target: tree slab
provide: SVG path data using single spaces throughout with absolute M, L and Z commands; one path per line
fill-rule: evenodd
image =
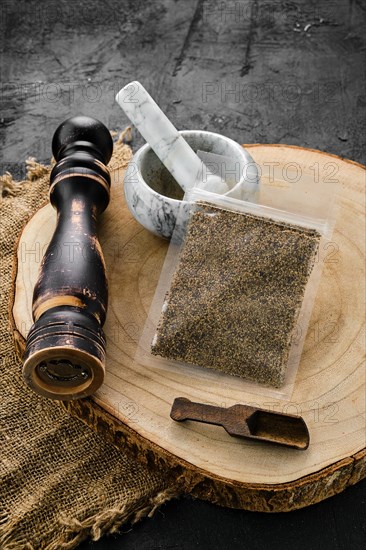
M 112 177 L 111 202 L 102 219 L 100 238 L 107 265 L 110 301 L 105 329 L 107 340 L 106 378 L 102 387 L 91 398 L 63 403 L 69 411 L 120 448 L 129 449 L 132 456 L 150 466 L 168 469 L 181 490 L 222 505 L 259 511 L 288 511 L 321 501 L 343 490 L 366 476 L 364 335 L 365 225 L 364 207 L 365 169 L 359 164 L 317 151 L 282 145 L 253 145 L 247 147 L 262 171 L 263 190 L 276 184 L 280 189 L 287 175 L 300 167 L 301 176 L 313 182 L 338 181 L 338 215 L 333 237 L 319 252 L 319 261 L 325 262 L 292 397 L 286 400 L 275 397 L 254 396 L 246 390 L 245 382 L 237 378 L 201 369 L 192 376 L 191 371 L 149 369 L 134 362 L 135 351 L 151 304 L 168 244 L 144 230 L 128 212 L 123 195 L 123 174 L 119 171 Z M 310 444 L 308 451 L 298 451 L 230 437 L 222 428 L 194 423 L 177 424 L 168 417 L 176 396 L 227 407 L 239 403 L 255 403 L 260 406 L 303 416 L 309 428 Z M 56 213 L 49 204 L 37 212 L 24 228 L 19 240 L 14 273 L 13 331 L 20 355 L 24 349 L 26 336 L 32 324 L 31 309 L 33 289 L 43 254 L 55 228 Z

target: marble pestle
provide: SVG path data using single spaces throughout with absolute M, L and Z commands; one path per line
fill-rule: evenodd
M 230 188 L 220 176 L 212 174 L 161 110 L 153 99 L 139 82 L 135 81 L 128 84 L 120 90 L 116 96 L 116 100 L 129 119 L 133 123 L 161 161 L 184 191 L 194 187 L 199 187 L 218 194 L 226 194 Z

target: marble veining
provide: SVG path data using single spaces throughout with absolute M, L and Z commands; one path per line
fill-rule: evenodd
M 185 191 L 193 187 L 200 187 L 222 195 L 230 189 L 222 178 L 207 171 L 203 163 L 148 93 L 140 83 L 135 81 L 128 84 L 120 90 L 116 97 L 116 101 L 147 142 L 181 187 Z M 205 178 L 202 177 L 205 171 Z
M 125 174 L 124 187 L 126 201 L 130 211 L 137 221 L 154 234 L 166 238 L 171 238 L 176 222 L 180 207 L 189 210 L 189 204 L 182 200 L 184 195 L 173 177 L 159 159 L 150 146 L 146 144 L 137 151 L 129 164 Z M 231 164 L 224 165 L 228 171 L 234 165 L 240 176 L 239 182 L 235 176 L 231 191 L 237 194 L 235 198 L 256 202 L 259 188 L 259 178 L 258 171 L 253 159 L 245 149 L 232 140 L 224 136 L 210 132 L 195 130 L 189 130 L 179 132 L 194 151 L 200 151 L 229 158 Z

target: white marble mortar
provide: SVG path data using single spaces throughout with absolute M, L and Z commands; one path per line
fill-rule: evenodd
M 182 190 L 148 144 L 146 144 L 135 153 L 127 168 L 124 181 L 124 189 L 126 201 L 129 209 L 136 220 L 148 230 L 161 237 L 170 238 L 174 229 L 178 212 L 183 196 Z M 247 151 L 240 145 L 229 138 L 212 132 L 196 130 L 186 130 L 180 132 L 195 152 L 199 150 L 229 157 L 235 161 L 237 175 L 234 185 L 226 194 L 244 200 L 255 202 L 259 187 L 259 180 L 258 171 L 254 161 Z

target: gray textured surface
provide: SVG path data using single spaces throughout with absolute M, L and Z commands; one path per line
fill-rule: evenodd
M 136 0 L 99 2 L 95 0 L 82 0 L 70 3 L 65 0 L 11 2 L 4 0 L 1 11 L 1 91 L 1 162 L 18 164 L 29 154 L 46 161 L 50 155 L 50 139 L 59 122 L 77 112 L 96 116 L 111 128 L 119 129 L 127 125 L 127 119 L 114 100 L 115 93 L 128 81 L 136 79 L 142 82 L 179 129 L 205 129 L 223 133 L 240 142 L 285 143 L 320 149 L 362 162 L 365 154 L 365 98 L 362 94 L 365 81 L 363 62 L 365 58 L 364 5 L 357 0 L 346 2 L 334 0 L 262 3 L 255 0 L 218 2 L 204 0 L 179 2 L 172 0 Z M 134 148 L 143 143 L 136 135 Z

